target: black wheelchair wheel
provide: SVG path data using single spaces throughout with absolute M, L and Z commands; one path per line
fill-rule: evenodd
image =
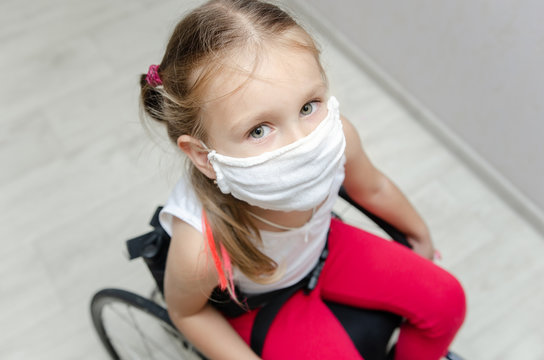
M 116 360 L 139 359 L 161 360 L 166 359 L 201 360 L 205 359 L 184 337 L 173 325 L 165 308 L 150 300 L 136 294 L 120 289 L 105 289 L 98 292 L 93 296 L 90 307 L 93 324 L 102 343 L 111 357 Z

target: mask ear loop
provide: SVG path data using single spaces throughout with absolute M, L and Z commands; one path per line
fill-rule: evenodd
M 206 144 L 201 140 L 199 140 L 200 143 L 202 147 L 208 154 L 215 153 L 215 150 L 213 150 L 206 146 Z M 208 165 L 212 166 L 213 167 L 210 161 L 209 157 L 208 155 L 207 160 Z M 217 180 L 215 179 L 213 180 L 214 184 L 217 184 Z
M 205 143 L 201 140 L 199 140 L 199 141 L 201 145 L 204 149 L 205 151 L 209 153 L 213 151 L 213 150 L 207 147 Z

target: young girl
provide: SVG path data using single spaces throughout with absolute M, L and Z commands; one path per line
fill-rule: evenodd
M 187 172 L 177 184 L 160 217 L 163 226 L 172 237 L 165 274 L 165 298 L 171 319 L 183 334 L 210 359 L 258 359 L 249 346 L 251 328 L 260 309 L 248 309 L 244 299 L 289 287 L 303 279 L 315 268 L 326 246 L 328 254 L 316 286 L 310 293 L 299 291 L 285 302 L 269 329 L 262 353 L 263 359 L 362 359 L 355 346 L 323 301 L 392 312 L 405 317 L 396 346 L 395 359 L 440 359 L 464 320 L 465 302 L 463 290 L 455 278 L 431 262 L 434 251 L 427 227 L 405 197 L 366 157 L 354 126 L 339 114 L 338 101 L 328 93 L 327 80 L 319 59 L 319 52 L 311 37 L 291 17 L 274 5 L 253 0 L 213 0 L 192 11 L 176 26 L 160 65 L 152 65 L 141 81 L 143 106 L 148 116 L 166 125 L 169 137 L 189 159 Z M 406 234 L 413 251 L 332 219 L 331 210 L 342 184 L 353 199 Z M 244 311 L 239 317 L 227 318 L 208 300 L 216 287 L 228 291 Z

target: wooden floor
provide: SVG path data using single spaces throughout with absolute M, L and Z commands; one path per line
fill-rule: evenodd
M 163 144 L 161 136 L 143 130 L 137 114 L 138 77 L 151 63 L 158 63 L 169 33 L 181 13 L 196 1 L 108 0 L 52 0 L 29 2 L 3 0 L 0 4 L 0 110 L 0 243 L 0 359 L 107 359 L 91 327 L 88 308 L 91 295 L 100 288 L 114 285 L 146 294 L 151 288 L 151 279 L 140 262 L 128 263 L 123 254 L 124 240 L 147 230 L 146 223 L 155 206 L 163 202 L 180 172 L 182 161 L 171 147 Z M 399 185 L 424 216 L 444 257 L 441 264 L 459 277 L 468 293 L 469 315 L 452 348 L 472 360 L 501 359 L 544 360 L 544 260 L 544 238 L 536 232 L 417 122 L 410 114 L 321 36 L 332 92 L 339 99 L 343 113 L 354 122 L 373 161 Z

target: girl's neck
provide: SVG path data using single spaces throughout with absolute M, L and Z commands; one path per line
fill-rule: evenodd
M 276 232 L 281 232 L 290 229 L 294 229 L 302 227 L 310 220 L 317 209 L 323 205 L 321 204 L 314 210 L 312 209 L 304 211 L 288 211 L 290 212 L 270 210 L 254 206 L 249 206 L 249 211 L 255 215 L 254 219 L 257 226 L 260 230 Z M 279 227 L 269 224 L 271 223 L 279 225 Z M 265 221 L 260 220 L 259 217 L 265 219 Z

